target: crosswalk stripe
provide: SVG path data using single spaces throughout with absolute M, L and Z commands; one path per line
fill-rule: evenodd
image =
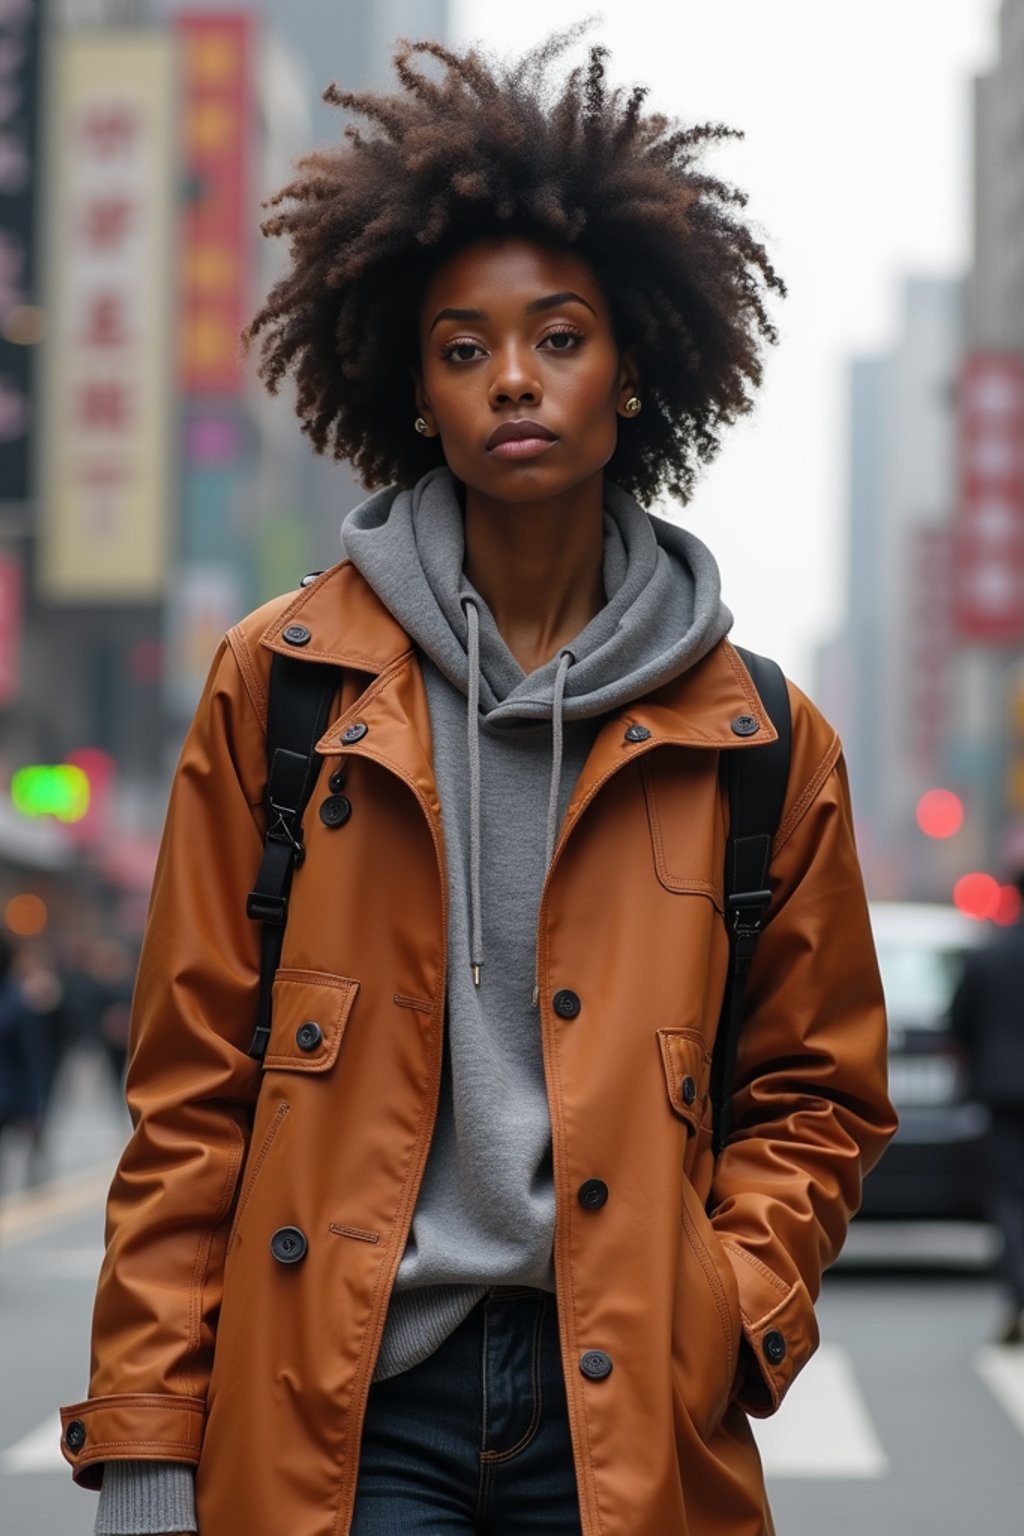
M 0 1471 L 10 1474 L 29 1473 L 46 1473 L 65 1469 L 67 1465 L 60 1450 L 61 1424 L 57 1413 L 48 1416 L 42 1423 L 0 1455 Z
M 794 1479 L 866 1479 L 883 1477 L 890 1465 L 876 1434 L 857 1382 L 848 1352 L 838 1345 L 823 1345 L 802 1371 L 777 1414 L 766 1420 L 753 1420 L 752 1425 L 767 1477 Z
M 975 1357 L 975 1369 L 1020 1432 L 1024 1435 L 1024 1346 L 998 1346 L 990 1345 L 980 1349 Z

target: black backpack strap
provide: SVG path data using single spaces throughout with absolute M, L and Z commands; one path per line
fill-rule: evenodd
M 265 795 L 266 831 L 262 859 L 253 889 L 247 897 L 247 916 L 262 923 L 259 999 L 256 1029 L 248 1053 L 261 1061 L 269 1041 L 273 982 L 280 961 L 292 876 L 304 856 L 301 820 L 320 769 L 315 747 L 327 726 L 331 706 L 339 681 L 339 669 L 331 665 L 273 654 L 269 685 L 266 742 L 268 773 Z
M 788 693 L 783 673 L 775 662 L 737 647 L 778 735 L 778 741 L 752 749 L 728 751 L 725 755 L 730 811 L 730 826 L 726 852 L 725 883 L 725 911 L 730 947 L 729 970 L 712 1060 L 711 1081 L 714 1156 L 718 1156 L 730 1132 L 732 1090 L 746 979 L 770 902 L 768 878 L 772 844 L 781 819 L 788 778 L 791 750 L 791 719 Z

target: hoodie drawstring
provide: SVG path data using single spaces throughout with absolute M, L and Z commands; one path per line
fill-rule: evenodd
M 481 815 L 479 717 L 480 658 L 479 615 L 475 602 L 464 601 L 468 630 L 468 745 L 470 804 L 470 822 L 469 833 L 470 847 L 471 967 L 474 985 L 479 987 L 483 962 L 480 865 Z
M 468 676 L 467 733 L 469 776 L 470 937 L 471 967 L 474 985 L 479 987 L 483 963 L 482 907 L 481 898 L 481 774 L 479 704 L 480 682 L 480 624 L 477 606 L 470 598 L 463 598 L 468 630 Z M 560 652 L 552 692 L 552 758 L 546 830 L 544 878 L 551 865 L 557 833 L 564 741 L 563 703 L 568 669 L 575 659 L 571 651 L 564 649 Z M 533 1004 L 538 1002 L 539 952 L 535 960 Z

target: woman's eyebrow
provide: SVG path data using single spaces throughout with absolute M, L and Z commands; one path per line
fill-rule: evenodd
M 573 291 L 564 291 L 532 301 L 526 307 L 526 313 L 531 314 L 550 308 L 558 307 L 568 302 L 576 302 L 583 305 L 596 316 L 596 311 L 590 303 L 579 294 Z
M 573 291 L 564 291 L 531 301 L 526 307 L 526 314 L 532 314 L 570 302 L 575 302 L 581 304 L 596 315 L 596 311 L 590 303 L 579 294 Z M 488 317 L 485 311 L 472 308 L 449 308 L 440 310 L 429 327 L 430 332 L 442 320 L 465 321 L 485 321 Z
M 443 320 L 474 321 L 481 321 L 487 318 L 485 311 L 469 308 L 443 308 L 435 317 L 429 329 L 431 332 L 437 324 Z

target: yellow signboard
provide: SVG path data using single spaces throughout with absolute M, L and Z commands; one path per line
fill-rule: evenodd
M 169 566 L 175 348 L 171 331 L 175 248 L 175 53 L 170 35 L 97 33 L 61 37 L 54 42 L 48 165 L 49 205 L 46 223 L 49 326 L 44 355 L 44 405 L 40 471 L 42 489 L 40 579 L 46 598 L 74 602 L 156 601 L 163 593 Z

